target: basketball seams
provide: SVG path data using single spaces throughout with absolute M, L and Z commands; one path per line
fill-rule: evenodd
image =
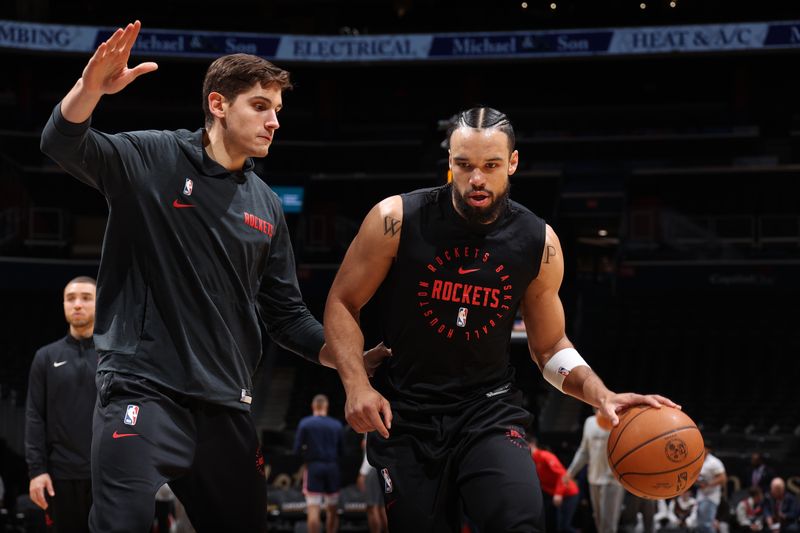
M 610 449 L 607 446 L 607 455 L 610 461 L 611 457 L 624 432 L 631 423 L 637 418 L 653 407 L 647 406 L 633 416 L 625 422 L 624 426 L 619 429 L 616 440 L 613 444 Z
M 667 474 L 679 471 L 684 469 L 688 469 L 692 465 L 704 457 L 705 451 L 703 450 L 700 454 L 689 462 L 683 465 L 669 470 L 665 470 L 657 472 L 626 472 L 620 475 L 621 478 L 632 475 L 646 476 L 650 476 Z
M 661 475 L 681 470 L 685 468 L 688 468 L 699 460 L 704 457 L 705 451 L 703 450 L 700 455 L 684 466 L 672 470 L 653 473 L 648 473 L 628 472 L 624 474 L 618 475 L 619 481 L 625 486 L 628 491 L 640 496 L 653 499 L 663 499 L 678 496 L 667 496 L 660 494 L 651 493 L 634 486 L 626 480 L 624 476 L 633 475 L 647 476 L 652 475 Z M 691 487 L 688 484 L 686 491 Z
M 638 450 L 647 445 L 670 434 L 677 433 L 689 429 L 694 429 L 699 431 L 695 424 L 690 426 L 683 426 L 671 429 L 668 431 L 655 436 L 631 449 L 621 457 L 614 463 L 614 466 L 618 465 L 627 457 Z M 609 461 L 613 453 L 613 449 L 609 454 Z
M 622 434 L 629 425 L 639 416 L 651 408 L 649 407 L 645 407 L 628 420 L 626 420 L 624 424 L 620 429 L 616 439 L 611 448 L 609 449 L 607 442 L 607 460 L 610 466 L 615 473 L 615 477 L 621 481 L 621 477 L 616 467 L 616 465 L 611 463 L 611 456 L 613 452 L 620 440 Z

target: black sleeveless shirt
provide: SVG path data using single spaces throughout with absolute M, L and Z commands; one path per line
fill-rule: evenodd
M 374 385 L 397 408 L 447 409 L 470 399 L 503 390 L 514 378 L 508 351 L 511 332 L 519 304 L 527 287 L 538 274 L 545 240 L 545 222 L 523 206 L 509 199 L 502 214 L 491 224 L 469 223 L 453 207 L 451 185 L 402 194 L 403 220 L 397 258 L 379 290 L 382 329 L 385 342 L 393 352 L 376 374 Z

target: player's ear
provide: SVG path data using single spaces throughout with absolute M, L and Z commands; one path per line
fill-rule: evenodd
M 213 91 L 208 94 L 208 106 L 210 111 L 212 115 L 221 120 L 225 118 L 226 104 L 227 100 L 221 93 Z
M 519 158 L 518 150 L 514 150 L 511 154 L 509 161 L 508 172 L 509 176 L 514 174 L 518 166 Z

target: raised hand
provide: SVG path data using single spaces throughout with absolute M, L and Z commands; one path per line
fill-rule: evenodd
M 109 39 L 101 43 L 84 69 L 82 76 L 83 90 L 100 95 L 118 93 L 140 75 L 156 70 L 158 66 L 153 62 L 144 62 L 133 68 L 128 68 L 128 62 L 131 51 L 140 31 L 141 24 L 138 20 L 122 28 L 117 29 Z

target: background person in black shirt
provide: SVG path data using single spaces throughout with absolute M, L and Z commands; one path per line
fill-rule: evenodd
M 96 287 L 94 278 L 81 276 L 70 281 L 65 287 L 63 305 L 69 331 L 66 337 L 40 348 L 36 353 L 30 370 L 26 409 L 25 448 L 30 478 L 29 494 L 32 501 L 47 512 L 54 524 L 54 530 L 60 533 L 88 531 L 88 516 L 91 505 L 90 458 L 92 416 L 97 394 L 95 383 L 97 356 L 92 338 L 95 320 L 95 303 Z
M 145 532 L 154 516 L 154 493 L 168 482 L 198 531 L 261 531 L 266 529 L 266 490 L 260 446 L 250 411 L 253 373 L 261 356 L 263 329 L 277 344 L 314 362 L 334 366 L 324 347 L 323 328 L 304 304 L 298 286 L 292 247 L 279 198 L 253 171 L 253 157 L 265 157 L 278 129 L 283 91 L 291 88 L 289 73 L 259 57 L 246 54 L 223 55 L 210 65 L 203 84 L 205 127 L 192 131 L 143 131 L 108 134 L 90 128 L 90 118 L 102 96 L 119 92 L 140 75 L 157 70 L 151 61 L 129 69 L 127 63 L 141 26 L 138 21 L 118 30 L 97 48 L 80 78 L 55 109 L 42 134 L 41 149 L 73 176 L 99 190 L 109 203 L 109 214 L 98 276 L 98 310 L 95 340 L 100 358 L 98 366 L 98 402 L 93 425 L 92 460 L 93 505 L 89 520 L 92 531 Z
M 743 479 L 745 486 L 757 486 L 762 489 L 762 494 L 768 494 L 770 490 L 770 482 L 776 477 L 775 470 L 770 466 L 762 453 L 757 450 L 751 454 L 749 467 Z

